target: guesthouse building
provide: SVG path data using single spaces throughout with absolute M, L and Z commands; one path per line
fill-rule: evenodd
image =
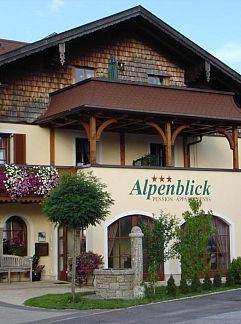
M 17 243 L 22 255 L 39 254 L 41 264 L 45 265 L 43 279 L 66 279 L 67 262 L 72 250 L 71 241 L 72 232 L 66 227 L 55 227 L 41 210 L 40 202 L 55 183 L 62 172 L 90 171 L 105 183 L 114 200 L 108 218 L 96 227 L 91 226 L 78 232 L 78 251 L 91 250 L 104 256 L 105 268 L 129 268 L 131 263 L 129 234 L 132 227 L 140 222 L 149 222 L 162 211 L 176 215 L 183 224 L 182 213 L 188 209 L 188 198 L 197 198 L 201 200 L 203 209 L 213 211 L 212 224 L 217 229 L 210 248 L 211 270 L 225 272 L 231 259 L 241 255 L 241 207 L 240 203 L 241 179 L 239 164 L 240 157 L 241 97 L 241 76 L 219 60 L 142 7 L 138 6 L 130 9 L 59 34 L 55 34 L 30 44 L 0 39 L 0 229 L 1 253 L 9 253 L 11 249 L 10 242 Z M 160 268 L 160 280 L 167 279 L 170 274 L 180 276 L 180 264 L 173 259 Z

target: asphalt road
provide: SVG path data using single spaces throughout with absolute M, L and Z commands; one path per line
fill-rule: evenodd
M 241 323 L 241 289 L 235 291 L 189 299 L 174 301 L 170 302 L 145 305 L 126 309 L 101 311 L 100 310 L 86 311 L 54 311 L 42 310 L 0 303 L 0 323 L 5 324 L 36 323 L 62 323 L 101 324 L 107 323 L 112 324 L 132 323 L 145 324 L 170 324 L 174 323 L 185 324 L 183 323 L 194 324 L 208 323 L 217 324 L 226 324 Z

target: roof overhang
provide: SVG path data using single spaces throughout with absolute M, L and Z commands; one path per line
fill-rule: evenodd
M 80 126 L 79 122 L 88 120 L 90 114 L 98 115 L 102 120 L 114 117 L 120 120 L 119 127 L 116 124 L 114 127 L 116 131 L 120 130 L 127 122 L 132 123 L 139 120 L 142 121 L 153 119 L 157 119 L 161 122 L 168 120 L 175 121 L 175 123 L 184 123 L 211 126 L 214 133 L 214 127 L 241 125 L 241 111 L 236 105 L 233 99 L 233 93 L 212 91 L 181 87 L 177 87 L 155 86 L 141 83 L 121 81 L 112 81 L 105 79 L 88 79 L 50 94 L 50 102 L 49 107 L 43 117 L 40 118 L 35 122 L 42 126 L 53 127 L 76 128 Z

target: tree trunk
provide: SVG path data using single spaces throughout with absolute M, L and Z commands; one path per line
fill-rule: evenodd
M 73 242 L 74 240 L 73 248 L 72 265 L 72 283 L 71 287 L 72 295 L 73 302 L 75 302 L 76 298 L 75 288 L 76 284 L 76 230 L 74 227 L 73 232 Z

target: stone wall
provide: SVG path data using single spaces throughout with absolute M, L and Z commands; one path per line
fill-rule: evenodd
M 126 299 L 134 298 L 134 270 L 130 269 L 98 269 L 94 270 L 95 280 L 95 284 L 96 296 L 99 298 L 111 299 L 120 298 L 128 298 Z

